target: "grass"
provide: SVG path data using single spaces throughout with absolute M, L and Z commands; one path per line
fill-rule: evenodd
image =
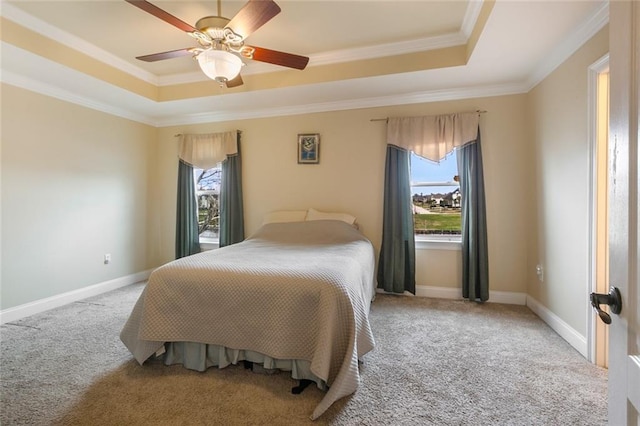
M 461 233 L 461 216 L 459 211 L 454 213 L 414 214 L 414 225 L 416 233 Z

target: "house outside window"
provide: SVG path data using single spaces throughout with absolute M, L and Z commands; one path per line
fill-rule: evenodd
M 411 153 L 411 187 L 415 235 L 416 241 L 450 241 L 457 242 L 461 241 L 461 197 L 458 178 L 456 149 L 438 163 L 423 158 Z
M 207 170 L 194 168 L 194 181 L 196 192 L 198 211 L 198 229 L 201 243 L 211 243 L 219 241 L 220 211 L 220 191 L 222 172 L 221 162 L 215 167 Z

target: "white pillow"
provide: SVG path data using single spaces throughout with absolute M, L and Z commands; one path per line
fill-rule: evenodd
M 273 223 L 294 222 L 299 222 L 304 221 L 307 214 L 307 210 L 283 210 L 281 211 L 275 211 L 267 214 L 264 219 L 263 224 Z
M 335 213 L 321 212 L 314 209 L 310 208 L 307 213 L 306 217 L 306 221 L 323 220 L 337 220 L 345 222 L 353 226 L 356 220 L 354 216 L 344 213 Z

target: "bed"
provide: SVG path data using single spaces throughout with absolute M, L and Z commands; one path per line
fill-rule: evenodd
M 335 401 L 356 391 L 359 381 L 358 360 L 374 348 L 374 340 L 368 318 L 370 305 L 375 295 L 374 278 L 374 252 L 371 242 L 352 225 L 342 220 L 324 220 L 325 216 L 315 216 L 319 220 L 277 221 L 263 224 L 253 235 L 240 243 L 176 260 L 156 269 L 151 275 L 120 335 L 121 340 L 140 364 L 153 356 L 162 356 L 166 365 L 176 363 L 201 371 L 214 366 L 223 367 L 243 361 L 250 361 L 268 369 L 275 368 L 290 371 L 293 379 L 314 381 L 326 393 L 310 417 L 316 420 Z

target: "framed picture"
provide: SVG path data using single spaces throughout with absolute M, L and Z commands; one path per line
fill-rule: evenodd
M 298 164 L 319 164 L 319 154 L 320 134 L 298 134 Z

